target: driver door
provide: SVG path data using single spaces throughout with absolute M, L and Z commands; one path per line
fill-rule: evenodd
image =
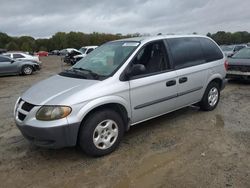
M 140 122 L 169 112 L 176 108 L 176 100 L 178 88 L 177 87 L 177 77 L 176 73 L 172 68 L 169 62 L 168 54 L 167 53 L 164 42 L 160 40 L 161 41 L 152 42 L 144 46 L 137 55 L 132 62 L 132 64 L 142 64 L 145 66 L 146 70 L 144 74 L 137 75 L 133 75 L 130 79 L 129 83 L 130 87 L 130 95 L 132 114 L 132 124 Z

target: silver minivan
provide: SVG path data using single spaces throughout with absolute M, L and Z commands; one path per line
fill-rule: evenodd
M 25 137 L 30 141 L 39 146 L 54 148 L 79 145 L 86 154 L 94 156 L 100 156 L 105 155 L 115 150 L 119 144 L 124 133 L 131 126 L 184 107 L 194 104 L 199 105 L 201 109 L 207 111 L 215 109 L 220 99 L 220 91 L 224 88 L 227 64 L 226 59 L 219 47 L 214 41 L 207 37 L 195 35 L 179 36 L 162 36 L 123 39 L 106 43 L 99 47 L 72 67 L 35 85 L 29 89 L 17 100 L 14 111 L 14 115 L 17 126 Z

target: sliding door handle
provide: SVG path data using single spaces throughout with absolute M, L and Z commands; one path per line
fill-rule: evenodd
M 167 88 L 168 87 L 176 85 L 176 80 L 171 80 L 167 82 L 166 83 Z

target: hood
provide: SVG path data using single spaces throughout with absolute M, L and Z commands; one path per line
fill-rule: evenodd
M 62 102 L 68 98 L 68 97 L 73 95 L 101 81 L 96 80 L 90 80 L 73 78 L 57 75 L 51 77 L 36 84 L 27 90 L 21 97 L 24 100 L 32 104 L 37 105 L 58 105 L 65 104 Z M 74 104 L 74 101 L 72 101 L 72 104 Z
M 228 64 L 231 65 L 237 65 L 250 66 L 250 59 L 241 59 L 233 58 L 229 58 L 228 60 Z

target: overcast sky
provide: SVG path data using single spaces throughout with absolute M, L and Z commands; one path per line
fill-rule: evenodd
M 37 38 L 49 37 L 59 31 L 69 32 L 70 31 L 78 31 L 88 33 L 94 32 L 119 33 L 125 34 L 138 32 L 143 33 L 156 34 L 160 32 L 165 34 L 169 33 L 184 34 L 188 34 L 194 32 L 201 34 L 205 34 L 209 32 L 213 33 L 222 30 L 233 32 L 236 31 L 246 31 L 250 32 L 250 0 L 181 0 L 108 0 L 53 0 L 49 1 L 41 0 L 0 0 L 0 32 L 5 32 L 10 35 L 16 36 L 25 35 L 30 35 Z

